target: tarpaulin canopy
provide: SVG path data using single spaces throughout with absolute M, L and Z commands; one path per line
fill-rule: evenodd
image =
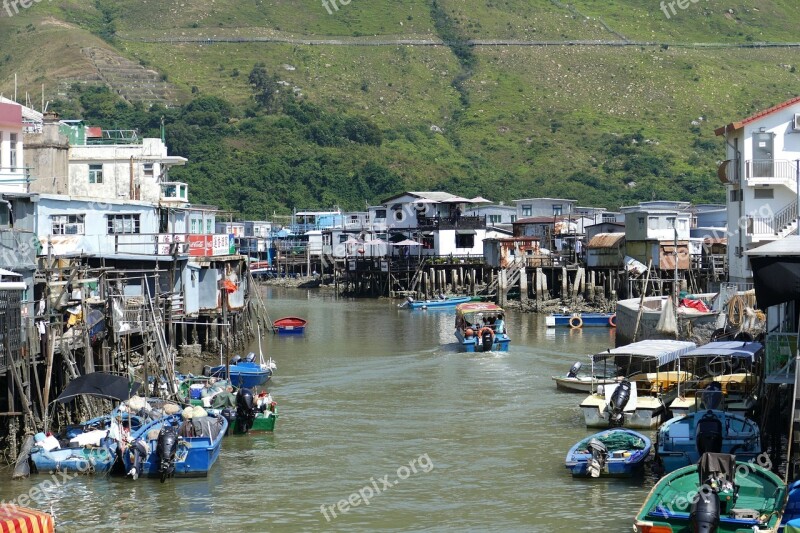
M 701 357 L 714 357 L 719 356 L 749 359 L 751 362 L 755 360 L 756 355 L 763 349 L 763 345 L 758 342 L 728 341 L 714 341 L 688 352 L 681 356 L 682 358 Z
M 53 518 L 50 514 L 40 511 L 15 505 L 3 505 L 0 511 L 0 531 L 22 532 L 35 533 L 52 533 L 55 531 Z
M 608 350 L 594 356 L 600 358 L 609 356 L 626 355 L 636 357 L 654 359 L 659 367 L 669 363 L 677 359 L 696 347 L 695 342 L 671 340 L 644 340 L 633 343 Z
M 61 403 L 65 403 L 81 395 L 87 395 L 100 397 L 122 401 L 129 399 L 139 388 L 141 384 L 137 382 L 130 382 L 127 377 L 98 372 L 94 372 L 76 378 L 69 382 L 67 386 L 61 394 L 55 400 Z
M 759 309 L 764 309 L 776 305 L 800 299 L 800 257 L 778 256 L 752 256 L 750 260 L 753 272 L 755 293 Z

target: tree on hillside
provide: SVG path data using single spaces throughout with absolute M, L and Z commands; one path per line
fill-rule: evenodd
M 272 111 L 277 101 L 277 95 L 279 88 L 277 77 L 269 74 L 264 63 L 256 63 L 249 76 L 248 80 L 254 91 L 254 97 L 259 107 L 267 111 Z

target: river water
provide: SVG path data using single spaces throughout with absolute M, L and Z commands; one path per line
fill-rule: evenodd
M 453 341 L 453 310 L 409 311 L 388 300 L 354 300 L 337 298 L 328 291 L 264 288 L 271 318 L 294 314 L 310 320 L 305 336 L 266 336 L 263 350 L 277 361 L 278 369 L 270 388 L 281 414 L 274 434 L 226 437 L 219 459 L 208 478 L 171 480 L 161 485 L 158 480 L 79 477 L 67 480 L 46 475 L 0 484 L 0 497 L 6 502 L 37 487 L 43 490 L 30 505 L 54 513 L 59 531 L 265 531 L 476 530 L 552 532 L 630 532 L 632 519 L 653 483 L 651 477 L 631 480 L 573 480 L 564 467 L 564 456 L 572 444 L 589 433 L 577 407 L 582 395 L 557 392 L 550 376 L 567 372 L 572 363 L 614 345 L 613 329 L 547 330 L 542 316 L 509 312 L 506 320 L 512 343 L 509 353 L 460 353 Z

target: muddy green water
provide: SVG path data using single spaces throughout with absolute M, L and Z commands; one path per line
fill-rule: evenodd
M 508 312 L 507 322 L 512 341 L 510 353 L 461 354 L 454 343 L 452 310 L 408 311 L 391 301 L 335 299 L 329 292 L 265 288 L 271 318 L 294 314 L 310 320 L 305 336 L 266 336 L 263 348 L 279 365 L 270 389 L 279 405 L 280 418 L 275 434 L 226 438 L 220 457 L 208 478 L 167 481 L 79 477 L 52 487 L 41 483 L 51 477 L 42 475 L 21 481 L 0 483 L 0 498 L 7 501 L 37 485 L 45 490 L 32 505 L 55 514 L 59 531 L 366 531 L 388 529 L 400 531 L 443 531 L 630 532 L 632 519 L 653 483 L 649 476 L 633 480 L 572 480 L 563 466 L 565 454 L 573 443 L 588 434 L 578 407 L 582 395 L 557 392 L 549 376 L 566 372 L 574 360 L 614 345 L 613 331 L 606 328 L 548 331 L 541 316 Z

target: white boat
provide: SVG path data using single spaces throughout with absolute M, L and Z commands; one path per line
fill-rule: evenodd
M 616 380 L 613 376 L 598 376 L 593 373 L 588 375 L 580 373 L 583 365 L 579 362 L 575 362 L 567 374 L 563 376 L 554 376 L 550 377 L 556 382 L 557 389 L 569 392 L 580 392 L 587 393 L 594 392 L 599 385 L 613 384 Z
M 724 410 L 742 413 L 749 411 L 756 403 L 755 393 L 759 378 L 752 370 L 763 352 L 763 345 L 757 342 L 747 341 L 715 341 L 690 351 L 679 358 L 679 366 L 693 369 L 694 379 L 678 385 L 679 389 L 676 399 L 669 405 L 673 416 L 687 415 L 703 408 L 696 398 L 713 386 L 721 392 Z
M 688 372 L 672 369 L 678 358 L 696 347 L 694 342 L 670 340 L 646 340 L 615 348 L 592 356 L 593 367 L 612 365 L 620 372 L 614 383 L 601 386 L 584 399 L 580 405 L 587 427 L 623 426 L 628 428 L 643 429 L 654 429 L 665 419 L 666 407 L 677 394 L 676 387 L 679 382 L 688 380 L 691 376 Z

